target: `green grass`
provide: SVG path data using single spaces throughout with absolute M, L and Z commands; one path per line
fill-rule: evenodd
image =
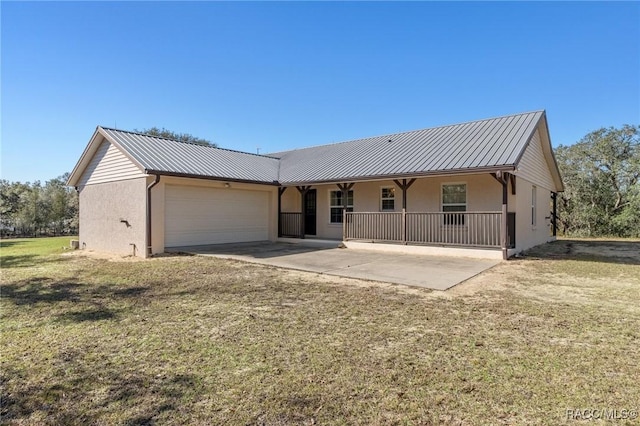
M 621 257 L 602 257 L 579 248 L 595 246 L 595 253 L 605 250 L 595 242 L 557 242 L 525 259 L 507 262 L 446 293 L 326 277 L 219 259 L 192 257 L 167 257 L 144 261 L 108 261 L 55 253 L 60 243 L 37 239 L 2 249 L 2 256 L 32 255 L 29 261 L 3 265 L 0 327 L 2 354 L 2 422 L 9 424 L 378 424 L 565 424 L 566 409 L 640 409 L 640 262 L 620 248 Z M 616 424 L 635 424 L 627 419 Z
M 42 257 L 59 254 L 69 247 L 72 236 L 63 236 L 65 237 L 41 238 L 0 239 L 0 266 L 4 268 L 26 266 L 31 266 Z

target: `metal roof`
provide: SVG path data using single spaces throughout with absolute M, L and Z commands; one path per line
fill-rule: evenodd
M 287 185 L 411 177 L 452 173 L 470 173 L 515 169 L 528 143 L 541 121 L 546 126 L 545 111 L 532 112 L 445 126 L 380 136 L 265 155 L 260 155 L 175 141 L 169 139 L 99 126 L 69 179 L 70 186 L 76 184 L 102 139 L 99 135 L 119 147 L 144 173 Z M 559 173 L 556 174 L 561 187 Z
M 251 182 L 268 183 L 275 183 L 278 179 L 279 160 L 270 157 L 213 147 L 181 142 L 159 137 L 108 128 L 99 127 L 99 131 L 111 142 L 122 148 L 146 173 L 155 173 L 182 176 L 194 176 Z
M 271 154 L 280 160 L 279 183 L 284 184 L 347 181 L 404 176 L 416 176 L 442 173 L 515 167 L 525 147 L 533 135 L 540 120 L 544 115 L 544 111 L 531 112 L 446 126 L 380 136 Z

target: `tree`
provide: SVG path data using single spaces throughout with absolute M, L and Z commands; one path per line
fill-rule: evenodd
M 12 235 L 33 236 L 45 234 L 76 234 L 78 229 L 78 197 L 76 191 L 66 186 L 69 173 L 48 181 L 42 186 L 39 181 L 32 183 L 10 182 L 6 180 L 0 180 L 0 232 L 4 235 Z
M 46 182 L 44 189 L 44 197 L 47 207 L 47 226 L 50 231 L 53 231 L 54 235 L 59 235 L 77 229 L 75 217 L 77 214 L 77 193 L 73 189 L 65 186 L 69 176 L 69 172 L 57 178 L 53 179 Z
M 565 185 L 565 192 L 560 195 L 559 218 L 561 227 L 565 234 L 574 235 L 635 237 L 640 236 L 640 126 L 625 125 L 621 128 L 602 128 L 590 133 L 574 145 L 557 147 L 556 155 Z
M 0 180 L 0 219 L 3 233 L 9 230 L 13 232 L 16 226 L 16 222 L 17 216 L 22 207 L 22 193 L 28 190 L 30 186 L 17 182 L 10 182 L 6 180 Z
M 40 181 L 35 181 L 32 185 L 27 184 L 27 189 L 20 194 L 20 208 L 16 215 L 16 223 L 18 227 L 23 235 L 37 236 L 39 231 L 41 233 L 46 224 L 48 213 L 48 207 L 44 199 L 43 192 L 43 188 Z
M 164 128 L 153 127 L 146 129 L 140 130 L 134 129 L 135 132 L 142 133 L 153 136 L 161 137 L 174 140 L 181 142 L 191 143 L 200 145 L 216 147 L 218 145 L 206 139 L 199 138 L 187 133 L 179 133 L 168 130 Z

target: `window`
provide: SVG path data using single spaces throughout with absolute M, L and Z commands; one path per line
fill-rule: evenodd
M 395 211 L 395 187 L 381 187 L 381 211 Z
M 531 225 L 535 227 L 536 225 L 536 205 L 537 191 L 536 186 L 532 186 L 531 201 Z
M 330 193 L 330 223 L 343 223 L 343 197 L 342 191 L 338 190 L 331 190 Z M 347 205 L 346 212 L 353 212 L 353 190 L 349 190 L 347 196 Z
M 442 212 L 466 212 L 466 184 L 442 184 Z M 444 214 L 444 225 L 464 225 L 464 214 Z

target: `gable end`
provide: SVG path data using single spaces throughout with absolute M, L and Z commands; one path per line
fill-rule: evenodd
M 556 186 L 550 172 L 549 167 L 543 152 L 541 142 L 539 130 L 536 130 L 533 136 L 526 147 L 518 165 L 516 175 L 534 184 L 545 188 L 551 191 L 555 191 Z
M 80 186 L 124 180 L 142 177 L 146 176 L 122 151 L 108 141 L 103 139 L 81 176 L 78 182 L 79 187 Z

